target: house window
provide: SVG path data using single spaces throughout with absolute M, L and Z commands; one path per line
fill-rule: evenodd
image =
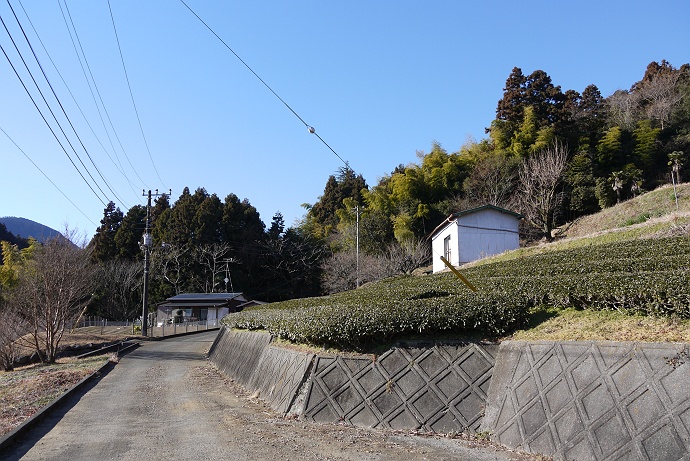
M 444 254 L 444 258 L 450 262 L 451 260 L 451 247 L 450 243 L 451 237 L 450 235 L 444 238 L 444 251 L 443 249 Z

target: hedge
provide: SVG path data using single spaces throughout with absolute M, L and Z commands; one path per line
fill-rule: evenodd
M 613 310 L 646 315 L 667 316 L 690 319 L 690 237 L 640 240 L 547 252 L 508 261 L 481 265 L 461 270 L 478 289 L 478 293 L 470 292 L 453 274 L 445 273 L 420 277 L 404 276 L 383 280 L 358 289 L 326 297 L 300 299 L 265 305 L 227 316 L 223 321 L 232 328 L 264 329 L 279 337 L 301 343 L 357 349 L 372 343 L 388 341 L 398 336 L 418 333 L 429 335 L 444 333 L 470 333 L 497 337 L 510 332 L 525 325 L 531 306 L 544 305 L 566 308 Z

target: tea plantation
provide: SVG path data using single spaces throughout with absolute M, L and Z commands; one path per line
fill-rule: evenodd
M 594 244 L 574 249 L 556 250 L 511 260 L 475 266 L 461 271 L 477 288 L 478 292 L 472 292 L 452 274 L 446 273 L 423 276 L 401 276 L 373 283 L 359 289 L 325 297 L 294 300 L 266 305 L 227 316 L 223 321 L 230 327 L 254 330 L 263 328 L 278 337 L 298 343 L 352 350 L 360 350 L 398 338 L 413 335 L 498 338 L 524 326 L 533 307 L 546 305 L 561 308 L 616 310 L 629 313 L 690 319 L 690 236 L 658 239 L 643 239 L 605 244 Z

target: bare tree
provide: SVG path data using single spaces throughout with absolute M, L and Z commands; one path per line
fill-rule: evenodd
M 413 240 L 402 245 L 396 242 L 389 244 L 384 255 L 374 255 L 360 254 L 358 265 L 356 260 L 357 256 L 354 251 L 343 251 L 336 253 L 323 264 L 323 288 L 330 294 L 357 288 L 357 280 L 362 284 L 401 274 L 410 274 L 414 269 L 429 263 L 431 255 L 431 246 L 423 240 Z
M 224 243 L 214 243 L 197 247 L 195 251 L 196 258 L 204 269 L 205 277 L 203 281 L 200 281 L 200 288 L 207 293 L 216 291 L 216 285 L 220 284 L 217 280 L 223 280 L 223 276 L 219 279 L 218 275 L 224 273 L 226 267 L 223 263 L 223 258 L 227 256 L 231 248 L 230 244 Z
M 633 129 L 639 118 L 637 111 L 639 103 L 639 94 L 635 92 L 629 92 L 625 90 L 617 90 L 605 100 L 608 107 L 608 112 L 612 125 L 631 130 Z
M 552 231 L 555 225 L 555 218 L 561 209 L 563 201 L 563 193 L 561 189 L 562 181 L 568 158 L 567 148 L 559 142 L 555 142 L 551 146 L 528 158 L 523 163 L 519 172 L 519 192 L 520 210 L 528 223 L 539 230 L 548 240 L 552 240 Z
M 152 262 L 152 272 L 161 277 L 173 286 L 176 296 L 182 292 L 183 276 L 189 265 L 188 260 L 189 258 L 190 248 L 189 244 L 181 245 L 166 244 L 163 248 L 157 249 L 151 252 Z
M 20 339 L 29 332 L 29 326 L 22 318 L 17 311 L 7 304 L 6 306 L 0 306 L 0 366 L 6 371 L 10 371 L 14 369 L 14 363 L 17 358 L 18 352 L 20 348 Z
M 683 74 L 678 71 L 667 70 L 659 72 L 652 79 L 639 86 L 639 96 L 644 107 L 644 112 L 650 119 L 654 119 L 660 121 L 662 131 L 666 123 L 670 120 L 671 114 L 676 106 L 680 103 L 683 98 L 683 94 L 680 90 L 680 84 Z
M 22 319 L 28 324 L 32 343 L 42 362 L 51 363 L 57 358 L 58 348 L 66 328 L 81 315 L 91 297 L 93 285 L 93 269 L 89 262 L 90 252 L 73 244 L 68 239 L 56 238 L 50 240 L 37 250 L 33 258 L 22 271 L 18 282 L 10 295 L 8 303 L 16 308 Z
M 416 269 L 430 262 L 431 258 L 431 247 L 429 243 L 423 240 L 417 239 L 409 241 L 402 245 L 396 242 L 391 243 L 388 247 L 386 256 L 387 264 L 390 268 L 388 275 L 403 274 L 410 274 Z
M 506 208 L 510 207 L 514 195 L 516 178 L 517 163 L 514 157 L 506 155 L 497 154 L 488 156 L 478 161 L 472 170 L 469 177 L 464 181 L 463 186 L 466 196 L 471 206 L 479 206 L 489 204 L 500 207 Z
M 99 286 L 97 290 L 100 296 L 98 303 L 100 315 L 113 320 L 127 320 L 140 316 L 141 300 L 142 270 L 142 265 L 138 262 L 121 259 L 107 262 L 98 268 L 96 280 Z

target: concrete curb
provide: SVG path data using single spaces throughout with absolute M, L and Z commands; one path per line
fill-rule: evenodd
M 9 446 L 28 431 L 42 421 L 55 409 L 78 391 L 87 385 L 91 381 L 102 378 L 114 368 L 116 364 L 108 360 L 105 364 L 88 376 L 83 379 L 22 423 L 17 427 L 5 435 L 0 440 L 0 452 L 6 451 Z M 125 355 L 141 345 L 138 343 L 132 343 L 119 350 L 119 356 Z

